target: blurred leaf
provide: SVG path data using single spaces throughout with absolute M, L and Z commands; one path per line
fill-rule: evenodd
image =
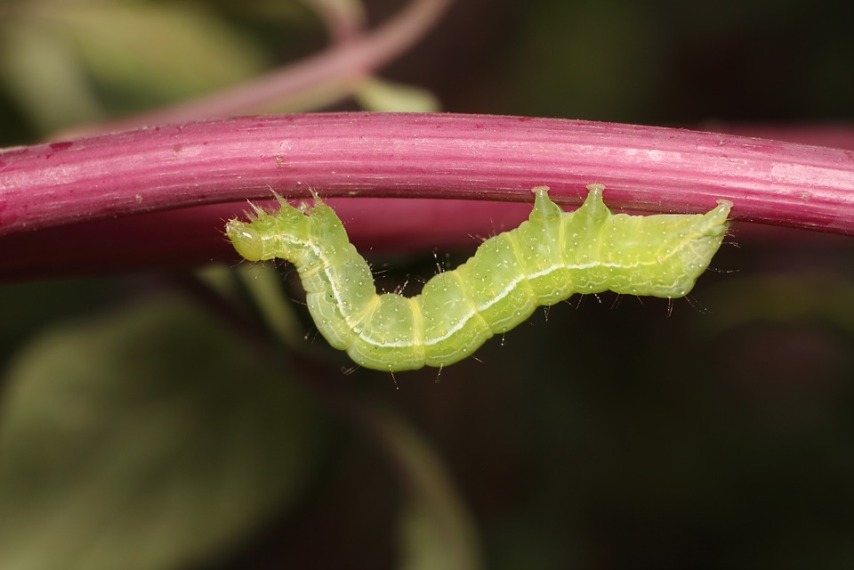
M 44 128 L 54 129 L 94 118 L 93 93 L 101 94 L 101 105 L 114 103 L 120 111 L 170 102 L 235 84 L 255 75 L 269 64 L 260 48 L 218 19 L 202 4 L 154 3 L 109 0 L 45 0 L 20 7 L 0 30 L 5 38 L 3 53 L 5 80 L 21 103 Z
M 438 112 L 441 106 L 438 99 L 430 92 L 424 89 L 383 80 L 376 78 L 369 78 L 362 82 L 355 94 L 356 99 L 365 110 L 389 112 Z
M 208 315 L 177 301 L 145 303 L 121 313 L 57 327 L 32 342 L 11 367 L 0 413 L 0 567 L 17 569 L 155 569 L 183 567 L 222 552 L 289 501 L 300 488 L 310 456 L 309 430 L 315 425 L 312 403 L 274 368 L 270 370 L 245 343 L 229 336 Z
M 101 307 L 113 302 L 125 285 L 121 280 L 102 278 L 93 280 L 78 279 L 49 281 L 10 283 L 3 284 L 0 289 L 0 370 L 4 369 L 7 362 L 30 337 L 43 329 L 48 323 L 78 315 L 90 313 L 94 308 Z
M 189 96 L 211 89 L 228 85 L 253 76 L 266 65 L 262 54 L 247 38 L 243 38 L 204 9 L 204 5 L 161 3 L 122 2 L 100 5 L 93 9 L 64 11 L 61 16 L 68 26 L 68 34 L 75 39 L 90 66 L 100 80 L 130 92 L 140 91 L 171 99 Z
M 17 22 L 2 30 L 3 42 L 0 52 L 0 74 L 5 88 L 41 131 L 49 132 L 76 122 L 89 121 L 93 122 L 101 118 L 101 106 L 86 73 L 85 65 L 69 40 L 48 29 L 26 22 Z
M 278 339 L 287 346 L 294 349 L 304 348 L 305 342 L 305 333 L 293 308 L 283 292 L 282 279 L 276 268 L 273 264 L 248 264 L 244 263 L 235 269 L 237 275 L 245 286 L 251 293 L 260 310 L 261 316 Z
M 376 435 L 384 450 L 397 468 L 406 493 L 400 523 L 402 558 L 400 567 L 404 570 L 475 570 L 481 567 L 480 545 L 476 529 L 441 460 L 422 437 L 394 412 L 376 407 L 364 407 L 361 412 L 369 427 Z

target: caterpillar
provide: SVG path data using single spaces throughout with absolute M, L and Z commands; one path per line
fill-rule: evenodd
M 272 214 L 254 206 L 248 222 L 233 219 L 227 223 L 226 233 L 238 253 L 251 262 L 280 258 L 294 263 L 307 295 L 307 306 L 319 330 L 333 348 L 347 351 L 352 360 L 363 367 L 392 372 L 450 365 L 474 353 L 489 337 L 508 331 L 527 319 L 538 306 L 550 306 L 573 295 L 607 291 L 672 299 L 688 294 L 722 243 L 732 202 L 718 199 L 718 206 L 706 214 L 633 216 L 611 213 L 603 201 L 604 185 L 590 183 L 586 200 L 575 212 L 565 212 L 549 198 L 547 185 L 532 188 L 536 200 L 528 220 L 518 227 L 485 240 L 470 259 L 456 269 L 437 274 L 424 285 L 422 293 L 410 298 L 394 293 L 377 294 L 370 266 L 351 244 L 340 218 L 314 193 L 314 207 L 295 208 L 277 196 L 281 208 Z

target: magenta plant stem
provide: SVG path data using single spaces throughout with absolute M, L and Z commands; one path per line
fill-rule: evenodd
M 712 208 L 719 197 L 733 201 L 733 218 L 854 235 L 854 151 L 686 130 L 567 120 L 483 115 L 342 113 L 251 117 L 159 127 L 0 151 L 0 253 L 6 236 L 131 215 L 219 203 L 269 198 L 272 190 L 290 197 L 308 197 L 310 186 L 326 197 L 458 198 L 531 202 L 530 187 L 547 184 L 555 201 L 568 205 L 579 204 L 590 182 L 606 184 L 606 201 L 612 207 L 661 212 L 701 212 Z M 376 210 L 372 215 L 353 220 L 354 224 L 384 224 L 389 216 Z M 152 215 L 147 234 L 153 238 L 160 229 Z M 179 213 L 181 219 L 193 218 L 193 209 Z M 199 210 L 211 223 L 210 208 Z

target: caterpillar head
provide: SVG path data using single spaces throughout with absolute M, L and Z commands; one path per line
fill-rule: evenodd
M 244 258 L 250 261 L 258 261 L 264 259 L 264 242 L 263 238 L 259 232 L 251 227 L 251 223 L 242 222 L 236 219 L 229 221 L 226 227 L 226 233 L 237 252 Z
M 280 200 L 280 210 L 271 214 L 252 204 L 253 212 L 249 214 L 249 221 L 242 221 L 238 219 L 231 219 L 226 226 L 226 234 L 239 254 L 249 261 L 261 261 L 281 257 L 290 259 L 291 249 L 296 253 L 301 253 L 307 231 L 307 217 L 303 212 L 291 206 L 285 200 Z

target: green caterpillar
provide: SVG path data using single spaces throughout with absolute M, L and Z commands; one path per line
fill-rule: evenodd
M 428 281 L 419 295 L 409 298 L 393 293 L 377 294 L 369 265 L 350 242 L 340 219 L 315 193 L 313 209 L 297 209 L 280 199 L 280 211 L 270 214 L 256 207 L 250 222 L 230 220 L 225 231 L 239 254 L 252 261 L 282 258 L 295 264 L 307 294 L 307 306 L 320 332 L 335 349 L 346 350 L 353 360 L 364 367 L 386 371 L 400 371 L 453 364 L 474 353 L 489 337 L 510 330 L 528 318 L 537 307 L 551 305 L 575 295 L 610 291 L 625 294 L 675 298 L 687 295 L 720 246 L 725 235 L 731 203 L 720 199 L 717 207 L 705 214 L 634 216 L 611 213 L 602 200 L 604 185 L 591 183 L 586 201 L 575 212 L 564 212 L 548 197 L 548 186 L 534 187 L 535 203 L 529 219 L 514 230 L 501 233 L 483 242 L 472 258 L 454 270 L 440 273 Z

